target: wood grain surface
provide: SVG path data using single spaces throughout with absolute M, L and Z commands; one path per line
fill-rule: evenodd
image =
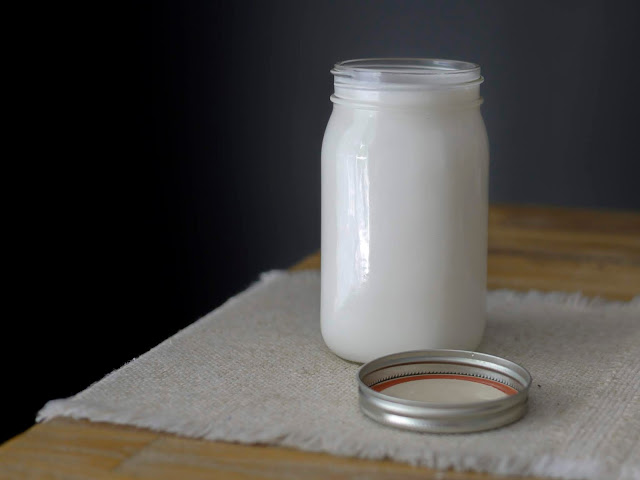
M 446 480 L 473 479 L 477 480 L 514 478 L 447 471 L 443 472 L 386 461 L 360 460 L 274 447 L 250 446 L 192 439 L 125 426 L 59 418 L 36 426 L 0 446 L 0 479 L 178 479 L 183 480 L 219 478 L 224 479 L 343 479 L 355 477 L 373 479 L 437 479 Z M 488 282 L 490 289 L 582 291 L 586 295 L 626 300 L 640 294 L 640 213 L 515 206 L 491 206 L 490 217 Z M 294 269 L 319 269 L 320 256 L 316 253 L 296 265 Z

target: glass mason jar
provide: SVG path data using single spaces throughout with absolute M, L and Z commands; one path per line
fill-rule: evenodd
M 480 344 L 485 325 L 488 194 L 488 141 L 480 109 L 479 87 L 483 80 L 478 65 L 461 61 L 426 59 L 368 59 L 339 62 L 333 69 L 335 92 L 331 99 L 334 105 L 322 144 L 321 327 L 324 340 L 333 352 L 349 361 L 366 362 L 383 355 L 410 350 L 439 348 L 473 350 Z

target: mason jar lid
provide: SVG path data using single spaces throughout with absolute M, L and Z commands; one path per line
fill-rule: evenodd
M 367 416 L 380 423 L 399 428 L 423 432 L 446 433 L 473 432 L 497 428 L 516 421 L 525 414 L 532 377 L 524 367 L 505 359 L 482 353 L 457 350 L 425 350 L 399 353 L 381 357 L 363 365 L 358 372 L 360 410 Z

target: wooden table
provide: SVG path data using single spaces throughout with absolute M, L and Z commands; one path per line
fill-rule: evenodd
M 374 479 L 402 478 L 445 479 L 490 479 L 488 475 L 436 471 L 387 461 L 370 461 L 337 457 L 282 448 L 251 446 L 196 440 L 135 428 L 59 418 L 44 424 L 39 424 L 0 446 L 0 479 L 40 478 L 63 479 L 175 479 L 186 480 L 210 478 L 240 479 L 263 478 L 341 479 L 356 476 Z M 534 207 L 492 206 L 490 214 L 488 288 L 497 288 L 580 291 L 587 295 L 626 300 L 640 294 L 640 213 Z M 296 265 L 294 269 L 319 269 L 319 254 L 315 254 Z M 495 477 L 504 480 L 510 477 Z

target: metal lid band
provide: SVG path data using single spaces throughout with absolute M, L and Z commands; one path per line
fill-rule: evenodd
M 456 350 L 426 350 L 406 352 L 385 356 L 363 365 L 358 372 L 360 407 L 363 413 L 374 420 L 387 425 L 421 432 L 452 433 L 473 432 L 496 428 L 520 419 L 526 413 L 528 394 L 532 379 L 528 371 L 519 365 L 499 357 L 481 353 Z M 498 383 L 514 389 L 515 393 L 493 400 L 465 403 L 429 403 L 395 397 L 375 390 L 375 386 L 396 378 L 430 375 L 466 376 Z

